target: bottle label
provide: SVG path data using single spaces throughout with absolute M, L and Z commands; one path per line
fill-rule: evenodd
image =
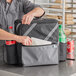
M 64 32 L 61 27 L 59 30 L 59 42 L 66 43 L 67 42 L 65 33 Z
M 16 41 L 6 41 L 6 45 L 11 45 L 16 44 Z

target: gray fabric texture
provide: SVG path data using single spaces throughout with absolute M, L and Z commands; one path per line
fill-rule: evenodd
M 39 46 L 35 46 L 29 47 L 23 46 L 22 49 L 22 61 L 24 65 L 25 66 L 29 66 L 42 65 L 54 64 L 58 64 L 59 63 L 58 56 L 58 45 L 56 44 L 51 44 L 53 45 Z
M 11 25 L 14 27 L 14 21 L 17 19 L 22 19 L 22 16 L 27 13 L 33 9 L 37 7 L 41 7 L 38 5 L 36 5 L 27 0 L 13 0 L 11 4 L 7 4 L 5 0 L 0 0 L 0 23 L 2 26 L 2 28 L 6 30 L 7 28 L 7 24 L 8 26 Z
M 67 57 L 67 44 L 65 43 L 61 43 L 60 41 L 59 46 L 59 60 L 61 61 L 65 61 Z

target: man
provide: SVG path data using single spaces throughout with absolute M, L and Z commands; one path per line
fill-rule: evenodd
M 41 7 L 40 9 L 40 6 L 34 4 L 27 0 L 0 0 L 0 23 L 3 29 L 6 30 L 7 30 L 8 26 L 12 25 L 14 28 L 14 21 L 17 19 L 21 19 L 22 20 L 22 24 L 28 24 L 28 26 L 35 17 L 37 18 L 41 17 L 44 13 L 44 11 Z M 3 34 L 6 35 L 6 32 L 0 29 L 1 35 L 3 31 L 4 33 Z M 30 38 L 28 37 L 25 38 L 27 43 L 28 39 L 30 42 Z M 5 38 L 3 40 L 5 39 L 6 40 L 9 35 L 8 33 L 7 36 L 4 36 Z M 10 40 L 12 36 L 11 35 L 8 39 L 8 41 L 10 37 Z M 18 38 L 21 36 L 17 36 Z M 24 43 L 22 41 L 19 42 Z M 3 35 L 2 36 L 3 39 Z

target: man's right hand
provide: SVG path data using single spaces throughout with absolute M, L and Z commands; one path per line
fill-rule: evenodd
M 16 39 L 16 41 L 23 44 L 24 45 L 32 45 L 32 41 L 30 37 L 26 36 L 17 36 Z
M 6 2 L 11 3 L 13 1 L 11 0 L 6 0 Z

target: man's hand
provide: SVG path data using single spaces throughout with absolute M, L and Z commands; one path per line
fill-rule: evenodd
M 20 36 L 13 34 L 10 33 L 1 29 L 0 30 L 0 40 L 14 40 L 18 42 L 23 44 L 24 45 L 32 45 L 32 41 L 30 37 L 26 36 Z
M 13 1 L 11 0 L 6 0 L 6 2 L 11 3 Z
M 33 19 L 34 17 L 35 16 L 31 13 L 28 13 L 24 15 L 22 19 L 22 24 L 28 24 L 29 25 Z
M 36 8 L 35 8 L 31 11 L 23 16 L 22 20 L 22 24 L 28 24 L 29 25 L 33 19 L 35 17 L 39 17 L 43 15 L 44 14 L 44 10 L 42 8 L 38 7 Z
M 32 45 L 32 41 L 30 37 L 26 36 L 17 36 L 16 39 L 16 41 L 23 44 L 24 45 Z

